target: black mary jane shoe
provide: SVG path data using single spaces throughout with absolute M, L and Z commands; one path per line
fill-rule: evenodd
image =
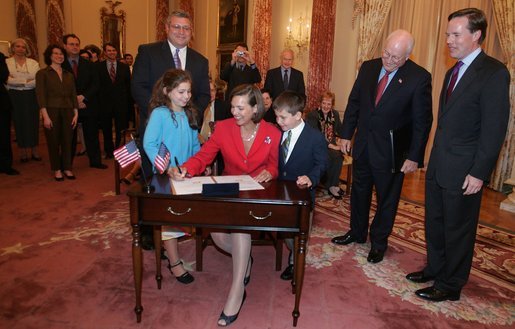
M 342 199 L 343 194 L 341 192 L 341 188 L 336 194 L 334 193 L 329 189 L 328 190 L 328 194 L 333 197 L 333 198 L 338 200 Z
M 244 293 L 243 298 L 238 311 L 236 314 L 230 316 L 226 315 L 222 310 L 222 312 L 218 320 L 218 323 L 217 323 L 219 327 L 226 327 L 230 325 L 232 323 L 236 321 L 240 312 L 244 302 L 245 302 L 246 296 L 246 291 L 244 291 Z M 219 322 L 220 320 L 224 320 L 225 322 L 225 324 L 220 324 Z
M 31 158 L 33 161 L 42 161 L 42 158 L 41 157 L 36 155 L 32 155 Z
M 177 280 L 178 281 L 183 284 L 189 284 L 193 282 L 194 281 L 194 277 L 188 272 L 187 271 L 181 275 L 179 276 L 175 276 L 172 270 L 172 268 L 183 264 L 183 262 L 179 260 L 178 262 L 173 265 L 170 264 L 169 259 L 168 261 L 168 266 L 167 266 L 172 276 L 174 276 Z
M 253 262 L 253 258 L 251 254 L 248 265 L 247 264 L 247 269 L 248 269 L 250 265 L 249 275 L 244 278 L 244 286 L 247 286 L 249 284 L 251 275 L 252 268 Z
M 64 177 L 63 176 L 61 177 L 54 176 L 54 179 L 59 182 L 60 182 L 64 181 Z

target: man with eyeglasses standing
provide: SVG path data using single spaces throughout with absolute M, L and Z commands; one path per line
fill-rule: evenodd
M 369 263 L 377 263 L 382 261 L 388 245 L 388 238 L 392 230 L 400 196 L 404 175 L 415 171 L 423 165 L 425 149 L 432 121 L 431 74 L 409 59 L 415 41 L 408 31 L 396 30 L 387 37 L 381 59 L 377 58 L 363 63 L 349 97 L 340 134 L 342 139 L 341 150 L 347 155 L 351 149 L 351 140 L 354 134 L 352 191 L 351 192 L 351 213 L 350 230 L 344 235 L 333 238 L 332 242 L 339 245 L 366 242 L 369 229 L 369 216 L 373 187 L 376 191 L 377 207 L 370 229 L 371 248 L 367 258 Z
M 159 78 L 168 70 L 173 68 L 186 70 L 191 74 L 193 82 L 191 100 L 198 112 L 199 127 L 201 127 L 204 110 L 210 102 L 210 92 L 208 60 L 202 55 L 188 46 L 192 36 L 192 25 L 190 15 L 183 11 L 174 11 L 168 17 L 165 24 L 167 39 L 159 42 L 139 46 L 133 69 L 132 88 L 132 95 L 139 108 L 139 131 L 140 139 L 142 141 L 148 117 L 148 105 L 154 85 Z M 153 248 L 152 237 L 152 230 L 150 226 L 150 229 L 144 229 L 142 233 L 142 245 L 145 250 Z M 151 165 L 144 151 L 141 150 L 143 170 L 147 176 L 151 173 Z

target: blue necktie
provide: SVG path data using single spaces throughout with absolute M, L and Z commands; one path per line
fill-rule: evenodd
M 181 59 L 180 61 L 179 53 L 179 49 L 176 48 L 176 51 L 173 57 L 176 70 L 177 69 L 181 69 L 182 71 Z

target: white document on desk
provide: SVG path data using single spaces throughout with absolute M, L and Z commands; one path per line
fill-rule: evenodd
M 213 179 L 218 183 L 239 183 L 239 191 L 254 190 L 263 190 L 264 188 L 263 186 L 254 180 L 251 176 L 247 175 L 229 175 L 225 176 L 213 176 Z
M 198 194 L 202 193 L 202 184 L 227 183 L 239 183 L 239 191 L 250 190 L 261 190 L 265 188 L 262 185 L 256 182 L 251 176 L 247 175 L 230 175 L 228 176 L 198 176 L 191 178 L 187 178 L 181 181 L 170 179 L 172 187 L 173 194 L 177 195 Z

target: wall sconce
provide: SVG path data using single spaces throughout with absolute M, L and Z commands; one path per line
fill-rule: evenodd
M 298 51 L 298 55 L 300 58 L 307 49 L 309 45 L 310 37 L 310 27 L 307 17 L 300 16 L 294 23 L 292 18 L 289 18 L 289 22 L 287 28 L 287 36 L 284 43 L 284 47 L 292 49 L 296 47 Z

